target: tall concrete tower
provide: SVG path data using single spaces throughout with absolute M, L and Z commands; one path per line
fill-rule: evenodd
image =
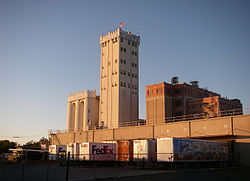
M 99 124 L 105 128 L 118 128 L 120 123 L 138 120 L 138 114 L 139 110 L 138 107 L 139 101 L 138 97 L 139 92 L 138 87 L 139 89 L 139 52 L 140 36 L 135 35 L 130 32 L 127 32 L 119 28 L 118 29 L 103 36 L 100 36 L 101 55 L 100 76 L 100 95 L 99 118 Z

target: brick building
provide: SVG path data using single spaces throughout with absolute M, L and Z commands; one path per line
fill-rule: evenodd
M 211 91 L 204 89 L 198 87 L 198 81 L 194 81 L 189 84 L 183 82 L 178 84 L 178 77 L 173 77 L 171 84 L 164 82 L 147 86 L 146 87 L 146 118 L 147 124 L 163 123 L 167 122 L 167 118 L 172 117 L 197 114 L 204 113 L 210 117 L 218 116 L 222 111 L 235 109 L 242 110 L 242 105 L 239 99 L 229 99 L 221 98 L 220 94 L 215 93 Z

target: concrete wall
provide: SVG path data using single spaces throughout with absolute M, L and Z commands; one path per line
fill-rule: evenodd
M 113 140 L 113 134 L 114 130 L 112 129 L 106 129 L 102 130 L 96 130 L 94 133 L 94 141 L 96 142 L 100 142 L 105 140 L 106 141 Z
M 145 139 L 152 138 L 153 136 L 153 131 L 152 126 L 136 126 L 134 127 L 127 127 L 119 128 L 115 129 L 114 139 L 117 140 L 128 140 L 141 139 Z
M 130 140 L 155 138 L 173 137 L 192 138 L 196 138 L 211 139 L 219 141 L 230 141 L 234 140 L 233 147 L 234 153 L 233 157 L 235 162 L 246 166 L 250 166 L 250 115 L 238 115 L 240 116 L 206 119 L 189 121 L 168 123 L 159 125 L 126 127 L 111 129 L 94 130 L 83 132 L 77 132 L 61 133 L 55 134 L 50 136 L 51 140 L 51 145 L 65 145 L 69 143 L 96 142 L 118 140 Z
M 233 133 L 234 135 L 245 136 L 250 136 L 250 115 L 239 115 L 241 116 L 237 116 L 233 117 Z
M 176 123 L 171 123 L 159 125 L 155 125 L 154 128 L 154 138 L 174 137 L 179 137 L 184 138 L 189 137 L 189 122 L 174 122 Z
M 191 137 L 212 137 L 219 136 L 232 135 L 232 126 L 231 121 L 232 117 L 224 117 L 222 118 L 216 118 L 208 119 L 196 120 L 190 121 L 191 125 L 190 124 L 191 130 Z
M 176 122 L 157 125 L 145 126 L 138 126 L 124 127 L 112 129 L 104 129 L 92 130 L 84 132 L 78 132 L 60 133 L 51 136 L 51 143 L 55 144 L 59 144 L 60 141 L 61 144 L 68 143 L 75 141 L 79 143 L 81 142 L 88 141 L 90 142 L 95 141 L 95 142 L 113 140 L 124 140 L 145 139 L 152 138 L 175 137 L 180 137 L 187 138 L 185 137 L 196 138 L 216 137 L 227 136 L 239 136 L 238 139 L 241 139 L 242 136 L 250 136 L 250 115 L 239 115 L 241 116 L 227 117 L 217 118 L 196 120 L 190 121 Z

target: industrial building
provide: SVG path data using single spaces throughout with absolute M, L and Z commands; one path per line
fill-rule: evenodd
M 137 122 L 139 113 L 139 77 L 139 52 L 140 36 L 135 35 L 130 32 L 127 32 L 119 28 L 118 29 L 103 36 L 100 36 L 101 55 L 100 72 L 100 96 L 97 96 L 95 90 L 87 90 L 68 95 L 67 127 L 67 132 L 78 131 L 84 131 L 94 128 L 92 127 L 111 128 L 118 128 L 121 123 L 128 122 Z
M 224 99 L 218 94 L 199 87 L 197 80 L 190 84 L 178 82 L 178 78 L 173 78 L 171 84 L 164 82 L 157 84 L 146 86 L 146 122 L 138 120 L 139 74 L 139 51 L 140 37 L 131 33 L 118 28 L 118 29 L 105 35 L 100 37 L 101 54 L 100 77 L 100 96 L 96 95 L 96 90 L 91 91 L 87 90 L 69 95 L 68 100 L 67 127 L 66 132 L 62 131 L 50 131 L 50 145 L 65 145 L 69 146 L 87 143 L 111 143 L 113 142 L 126 143 L 127 148 L 131 142 L 135 143 L 135 140 L 154 140 L 162 138 L 180 138 L 213 140 L 227 142 L 232 144 L 233 162 L 250 166 L 250 117 L 249 110 L 244 111 L 246 115 L 242 115 L 242 105 L 238 99 Z M 188 115 L 196 115 L 200 113 L 207 115 L 196 120 L 196 116 L 184 117 Z M 178 120 L 174 119 L 167 120 L 169 118 L 183 116 L 185 119 Z M 228 114 L 222 115 L 222 111 L 231 109 Z M 240 110 L 239 112 L 230 111 L 233 109 Z M 120 158 L 127 160 L 129 158 Z
M 74 94 L 70 94 L 68 95 L 67 118 L 67 126 L 66 128 L 67 132 L 74 131 L 85 131 L 92 127 L 97 126 L 98 124 L 99 119 L 98 115 L 99 111 L 99 98 L 96 94 L 96 90 L 90 91 L 91 90 L 86 90 L 82 92 L 78 92 Z
M 111 32 L 103 36 L 100 36 L 101 53 L 100 76 L 100 97 L 99 120 L 99 125 L 104 128 L 118 128 L 120 123 L 130 121 L 137 121 L 139 112 L 138 106 L 139 80 L 139 52 L 140 36 L 135 35 L 130 32 L 127 32 L 119 28 L 115 31 Z
M 184 82 L 180 83 L 178 81 L 178 77 L 173 77 L 171 83 L 171 84 L 164 82 L 157 84 L 146 86 L 146 118 L 147 124 L 159 124 L 164 123 L 168 121 L 170 117 L 178 117 L 178 116 L 203 114 L 207 117 L 212 117 L 219 116 L 223 111 L 230 110 L 236 110 L 240 114 L 242 114 L 242 105 L 239 99 L 226 99 L 221 97 L 220 94 L 215 93 L 206 89 L 199 88 L 198 81 L 194 81 L 189 84 Z

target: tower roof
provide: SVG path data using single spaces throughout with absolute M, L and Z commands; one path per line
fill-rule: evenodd
M 120 28 L 118 28 L 118 29 L 112 32 L 108 32 L 106 35 L 102 36 L 100 36 L 100 44 L 104 42 L 108 41 L 114 38 L 121 37 L 122 37 L 135 42 L 139 44 L 140 42 L 140 36 L 135 35 L 130 32 L 125 31 Z

